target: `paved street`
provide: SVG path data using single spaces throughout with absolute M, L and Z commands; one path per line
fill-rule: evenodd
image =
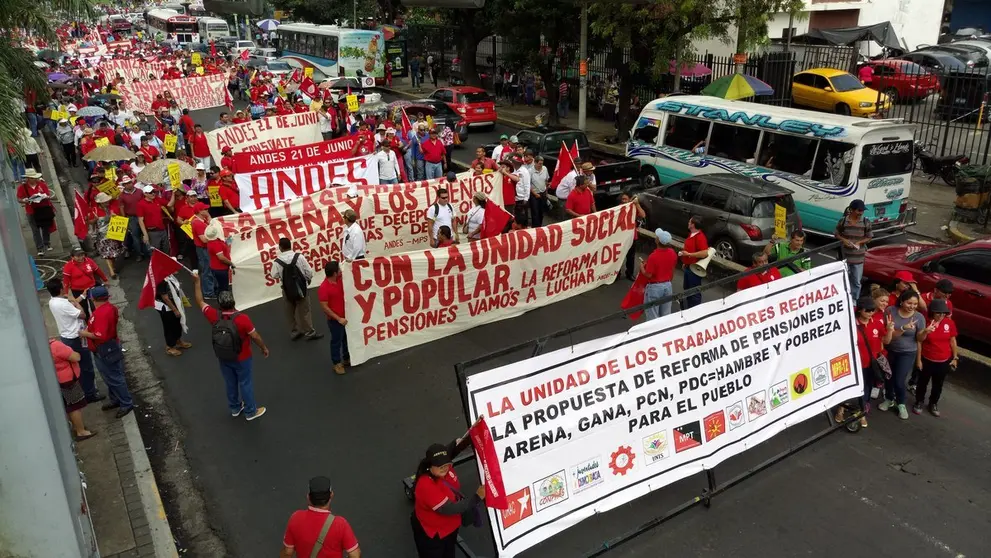
M 410 505 L 403 495 L 401 479 L 412 472 L 426 445 L 460 435 L 466 430 L 452 365 L 460 361 L 614 312 L 630 284 L 624 281 L 530 313 L 369 362 L 339 378 L 330 371 L 328 338 L 314 343 L 291 342 L 278 301 L 248 311 L 271 350 L 270 358 L 255 360 L 256 394 L 269 413 L 252 424 L 229 416 L 206 321 L 192 311 L 188 339 L 197 346 L 179 359 L 165 355 L 160 319 L 153 311 L 137 311 L 135 303 L 144 277 L 144 266 L 131 264 L 121 271 L 121 285 L 131 301 L 123 315 L 134 323 L 167 393 L 172 417 L 185 433 L 181 440 L 192 469 L 188 472 L 207 501 L 210 522 L 228 544 L 229 556 L 250 558 L 276 555 L 289 513 L 305 505 L 305 482 L 313 475 L 326 474 L 333 480 L 336 494 L 333 510 L 351 521 L 366 556 L 414 557 L 409 522 Z M 945 395 L 943 419 L 913 416 L 907 423 L 875 412 L 869 429 L 854 435 L 839 432 L 715 498 L 711 510 L 695 509 L 611 553 L 615 556 L 722 556 L 751 557 L 833 556 L 950 557 L 987 555 L 986 533 L 991 525 L 991 469 L 987 465 L 991 452 L 986 427 L 991 421 L 989 396 L 950 386 Z M 699 493 L 705 480 L 696 476 L 586 522 L 528 552 L 523 556 L 578 556 Z M 826 425 L 822 415 L 717 468 L 716 479 L 725 480 Z M 624 330 L 630 322 L 618 318 L 549 344 L 549 350 Z M 513 131 L 498 125 L 493 131 L 472 133 L 454 158 L 468 161 L 475 146 Z M 481 555 L 492 555 L 486 531 L 468 530 L 464 536 Z M 196 122 L 213 123 L 220 110 L 194 112 Z M 464 466 L 461 472 L 468 490 L 475 486 L 476 473 Z M 166 500 L 171 515 L 182 506 Z

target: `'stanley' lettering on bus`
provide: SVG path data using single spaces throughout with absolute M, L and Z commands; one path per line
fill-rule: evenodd
M 731 113 L 725 109 L 697 105 L 670 100 L 661 102 L 656 106 L 660 110 L 677 114 L 682 113 L 686 115 L 727 122 L 738 123 L 786 132 L 823 138 L 839 137 L 844 134 L 845 128 L 841 126 L 831 127 L 807 121 L 788 119 L 773 122 L 771 115 L 751 114 L 741 110 Z

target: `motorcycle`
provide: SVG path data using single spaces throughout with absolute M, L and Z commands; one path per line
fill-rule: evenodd
M 931 185 L 937 177 L 942 179 L 947 185 L 955 187 L 957 175 L 961 166 L 969 163 L 969 157 L 962 154 L 957 155 L 937 156 L 932 152 L 935 146 L 925 145 L 917 140 L 914 145 L 914 153 L 916 161 L 916 169 L 919 169 L 930 178 Z

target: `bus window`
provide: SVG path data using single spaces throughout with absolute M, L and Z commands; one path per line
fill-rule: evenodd
M 911 173 L 913 168 L 914 151 L 912 141 L 869 144 L 862 147 L 859 176 L 861 179 L 882 177 L 900 174 Z
M 714 123 L 708 149 L 709 154 L 718 157 L 726 158 L 746 163 L 753 163 L 760 136 L 760 131 L 758 130 L 718 123 Z
M 681 116 L 669 115 L 667 128 L 664 139 L 664 145 L 678 148 L 686 150 L 692 150 L 701 144 L 702 148 L 709 132 L 709 122 L 697 119 Z
M 659 133 L 660 119 L 640 118 L 636 125 L 633 136 L 634 141 L 645 144 L 650 145 L 656 144 L 657 137 Z
M 758 165 L 767 168 L 804 176 L 810 171 L 818 143 L 815 139 L 781 134 L 765 131 L 757 160 Z
M 812 172 L 812 179 L 818 181 L 836 185 L 844 185 L 848 182 L 856 149 L 855 145 L 825 139 L 821 142 Z

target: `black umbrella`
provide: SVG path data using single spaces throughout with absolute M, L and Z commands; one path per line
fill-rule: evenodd
M 99 81 L 95 79 L 89 78 L 84 78 L 80 80 L 83 83 L 91 85 L 99 84 Z
M 332 89 L 347 89 L 349 86 L 353 89 L 362 89 L 359 81 L 354 79 L 342 78 L 332 82 L 329 87 Z

